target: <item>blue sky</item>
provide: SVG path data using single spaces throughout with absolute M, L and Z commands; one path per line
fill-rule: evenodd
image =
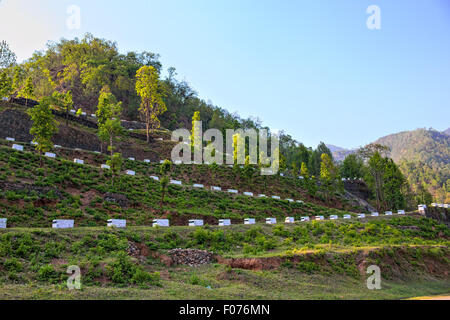
M 426 127 L 444 130 L 450 126 L 450 2 L 446 0 L 411 0 L 407 1 L 357 0 L 274 1 L 230 0 L 130 1 L 82 0 L 0 0 L 0 39 L 6 40 L 21 60 L 29 57 L 35 49 L 43 49 L 47 40 L 58 40 L 62 37 L 71 38 L 90 32 L 96 36 L 116 41 L 121 52 L 146 50 L 158 53 L 165 68 L 172 66 L 177 69 L 179 79 L 185 79 L 194 87 L 201 97 L 232 112 L 236 111 L 243 117 L 256 116 L 272 129 L 283 130 L 308 146 L 316 146 L 320 141 L 344 147 L 358 147 L 390 133 Z M 369 30 L 366 26 L 367 15 L 366 10 L 369 5 L 378 5 L 381 11 L 381 30 Z M 81 10 L 81 29 L 69 30 L 66 26 L 68 5 L 78 5 Z

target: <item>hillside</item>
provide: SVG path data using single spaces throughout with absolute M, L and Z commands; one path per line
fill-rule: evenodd
M 450 128 L 449 128 L 446 130 L 442 132 L 448 135 L 450 135 Z

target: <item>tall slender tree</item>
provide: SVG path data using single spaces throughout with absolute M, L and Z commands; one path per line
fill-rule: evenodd
M 139 110 L 142 119 L 146 125 L 147 142 L 150 142 L 150 132 L 152 132 L 160 127 L 160 121 L 158 117 L 164 113 L 167 109 L 167 108 L 163 100 L 164 95 L 164 88 L 162 84 L 159 80 L 159 75 L 157 70 L 152 66 L 143 66 L 136 72 L 136 92 L 141 98 L 141 102 Z

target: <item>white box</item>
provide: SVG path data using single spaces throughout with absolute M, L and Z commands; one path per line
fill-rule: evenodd
M 448 204 L 444 204 L 444 208 L 449 208 L 449 205 Z
M 358 214 L 358 216 L 356 216 L 360 219 L 365 218 L 365 214 Z
M 102 164 L 101 167 L 103 169 L 110 169 L 110 166 L 105 164 Z
M 229 219 L 220 219 L 219 222 L 219 226 L 230 226 L 231 224 L 231 220 Z
M 324 216 L 317 216 L 316 215 L 315 220 L 320 220 L 318 221 L 324 220 Z
M 6 229 L 7 227 L 7 220 L 6 218 L 2 218 L 1 220 L 0 218 L 0 229 Z
M 308 217 L 301 217 L 301 222 L 306 222 L 310 221 L 310 218 Z
M 266 195 L 262 194 L 259 194 L 258 197 L 261 198 L 266 198 Z
M 24 150 L 23 146 L 15 144 L 13 144 L 12 148 L 18 151 L 22 151 Z
M 158 138 L 155 140 L 159 141 L 163 141 L 163 138 Z
M 62 148 L 62 146 L 58 145 L 54 145 L 54 148 Z
M 343 216 L 343 219 L 351 219 L 351 215 L 346 214 L 346 215 Z
M 70 113 L 75 114 L 76 114 L 76 111 L 72 109 L 71 111 L 70 109 Z
M 221 187 L 213 186 L 211 186 L 211 191 L 221 191 L 222 190 Z
M 229 188 L 227 192 L 230 193 L 234 194 L 238 194 L 238 190 L 230 189 Z
M 135 158 L 133 157 L 129 157 L 128 160 L 133 161 L 135 161 Z
M 204 188 L 204 185 L 202 184 L 194 184 L 193 187 L 196 188 Z
M 182 161 L 178 160 L 174 161 L 174 164 L 177 165 L 181 165 L 182 163 Z
M 302 180 L 305 178 L 302 176 L 297 177 Z
M 291 203 L 295 201 L 292 199 L 286 199 L 287 201 Z
M 52 228 L 59 229 L 67 229 L 74 228 L 74 220 L 53 220 L 52 224 Z
M 144 163 L 149 163 L 152 162 L 148 159 L 144 159 Z
M 159 181 L 159 177 L 155 176 L 150 176 L 150 178 L 156 181 Z
M 328 218 L 331 220 L 338 220 L 338 216 L 336 215 L 332 215 Z
M 56 158 L 56 155 L 55 154 L 50 152 L 47 152 L 46 151 L 45 156 L 51 158 Z
M 436 203 L 431 203 L 432 208 L 433 207 L 437 207 L 439 205 Z
M 79 164 L 84 165 L 84 160 L 76 159 L 74 159 L 74 163 L 75 163 Z
M 276 218 L 266 218 L 266 224 L 275 224 L 277 223 Z
M 182 182 L 177 180 L 170 180 L 170 184 L 178 185 L 182 185 Z
M 280 200 L 281 198 L 278 196 L 272 196 L 272 199 Z
M 13 142 L 16 140 L 14 138 L 6 137 L 6 140 L 9 141 Z
M 120 219 L 109 219 L 107 223 L 108 228 L 109 227 L 122 228 L 126 228 L 126 220 Z
M 35 146 L 39 144 L 38 143 L 33 141 L 30 142 L 30 143 Z
M 244 192 L 243 195 L 253 197 L 253 193 L 251 192 Z
M 192 219 L 194 220 L 189 220 L 189 226 L 194 227 L 199 226 L 203 226 L 204 224 L 203 220 L 197 219 Z
M 165 161 L 166 160 L 162 160 L 161 159 L 160 164 L 163 164 Z
M 405 210 L 398 210 L 398 214 L 401 215 L 405 215 Z
M 87 115 L 86 112 L 82 112 L 81 114 L 82 116 L 86 116 Z
M 254 225 L 256 222 L 254 218 L 245 218 L 244 221 L 244 225 Z
M 304 204 L 305 203 L 301 200 L 297 200 L 296 202 L 300 204 Z
M 387 216 L 392 216 L 393 215 L 392 211 L 386 211 L 385 214 Z
M 127 170 L 126 173 L 128 175 L 135 176 L 136 175 L 135 171 L 129 170 Z
M 378 217 L 379 215 L 379 213 L 377 212 L 372 212 L 371 215 L 373 217 Z
M 91 114 L 92 119 L 93 118 L 96 118 L 96 115 L 95 114 Z
M 291 224 L 295 222 L 295 219 L 292 217 L 286 217 L 285 219 L 285 223 Z
M 444 206 L 444 204 L 438 204 L 438 207 L 443 208 Z
M 169 220 L 167 219 L 157 219 L 153 220 L 153 227 L 159 226 L 162 227 L 169 227 Z

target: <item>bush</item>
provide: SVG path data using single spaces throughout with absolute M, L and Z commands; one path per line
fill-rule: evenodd
M 297 266 L 296 266 L 299 271 L 304 272 L 310 274 L 312 273 L 320 270 L 320 268 L 316 263 L 307 261 L 305 261 L 297 263 Z

